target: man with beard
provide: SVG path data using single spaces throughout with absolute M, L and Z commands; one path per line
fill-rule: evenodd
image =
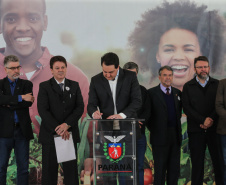
M 191 176 L 192 185 L 203 185 L 204 167 L 204 162 L 206 146 L 208 146 L 212 161 L 215 175 L 215 180 L 217 185 L 223 184 L 223 179 L 222 175 L 223 171 L 223 163 L 219 148 L 220 148 L 218 135 L 216 134 L 217 120 L 218 118 L 215 109 L 215 101 L 218 84 L 218 80 L 210 77 L 209 74 L 210 68 L 208 58 L 204 56 L 200 56 L 194 59 L 194 68 L 196 75 L 194 78 L 186 83 L 183 88 L 182 97 L 183 108 L 185 113 L 187 116 L 187 128 L 189 140 L 189 144 L 191 157 L 192 167 L 192 178 Z
M 33 86 L 31 82 L 27 80 L 19 79 L 20 71 L 21 66 L 19 60 L 16 56 L 10 55 L 5 57 L 4 62 L 4 68 L 7 75 L 4 79 L 0 80 L 0 139 L 0 185 L 6 185 L 6 176 L 8 163 L 12 149 L 14 149 L 16 159 L 17 167 L 17 185 L 28 185 L 28 177 L 29 173 L 28 169 L 29 165 L 29 140 L 33 139 L 33 134 L 31 124 L 31 120 L 29 114 L 29 107 L 33 104 L 34 98 L 32 95 L 32 88 Z

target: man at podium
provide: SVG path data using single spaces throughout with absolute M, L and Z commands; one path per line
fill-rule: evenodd
M 109 119 L 113 120 L 108 122 L 104 122 L 101 125 L 103 130 L 113 131 L 117 136 L 113 136 L 118 137 L 123 131 L 128 130 L 128 126 L 125 123 L 125 121 L 120 121 L 117 119 L 135 118 L 137 117 L 136 113 L 141 106 L 141 93 L 139 84 L 135 73 L 124 69 L 120 68 L 119 64 L 119 60 L 118 56 L 114 53 L 110 52 L 105 54 L 101 59 L 102 72 L 93 77 L 92 77 L 90 85 L 88 107 L 87 105 L 88 114 L 94 119 Z M 137 133 L 136 135 L 139 139 L 140 135 L 140 131 L 138 123 L 136 126 Z M 124 184 L 123 178 L 119 177 L 119 184 Z M 107 181 L 107 176 L 103 181 Z
M 119 64 L 119 60 L 118 56 L 114 53 L 109 52 L 105 54 L 101 59 L 101 64 L 103 72 L 100 73 L 93 77 L 92 77 L 90 85 L 88 106 L 87 109 L 90 116 L 95 119 L 119 119 L 132 118 L 136 117 L 136 111 L 140 109 L 141 103 L 141 94 L 139 84 L 135 73 L 124 69 L 120 68 Z

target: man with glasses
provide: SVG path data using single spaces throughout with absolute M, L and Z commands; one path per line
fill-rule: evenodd
M 26 80 L 19 79 L 20 71 L 21 66 L 19 60 L 16 56 L 10 55 L 5 57 L 4 62 L 4 68 L 7 75 L 4 79 L 0 80 L 0 157 L 0 185 L 6 185 L 6 176 L 8 163 L 10 156 L 10 154 L 13 148 L 15 153 L 17 166 L 17 185 L 28 185 L 28 178 L 29 174 L 28 170 L 29 164 L 29 140 L 33 138 L 33 134 L 31 124 L 31 120 L 29 114 L 29 108 L 32 104 L 34 100 L 32 93 L 33 84 L 30 81 Z
M 222 175 L 223 171 L 223 165 L 222 157 L 220 152 L 219 139 L 216 130 L 218 117 L 215 110 L 215 103 L 216 95 L 218 84 L 218 80 L 210 77 L 209 74 L 210 70 L 208 58 L 204 56 L 200 56 L 194 59 L 194 68 L 196 75 L 193 79 L 189 81 L 184 85 L 182 95 L 182 102 L 184 111 L 187 116 L 187 128 L 189 140 L 189 144 L 192 166 L 192 178 L 191 176 L 192 185 L 203 185 L 204 169 L 204 160 L 205 156 L 206 146 L 208 146 L 212 161 L 215 175 L 215 180 L 217 185 L 223 184 L 223 179 Z

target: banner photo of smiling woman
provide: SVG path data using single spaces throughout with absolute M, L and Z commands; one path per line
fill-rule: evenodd
M 219 16 L 217 11 L 207 11 L 207 6 L 204 5 L 198 6 L 194 2 L 186 1 L 176 1 L 172 3 L 164 2 L 159 6 L 144 13 L 141 19 L 136 24 L 135 28 L 129 37 L 129 43 L 131 47 L 133 56 L 132 59 L 138 62 L 141 69 L 144 70 L 150 70 L 151 74 L 151 83 L 157 76 L 157 72 L 160 67 L 166 65 L 171 66 L 174 71 L 174 80 L 172 85 L 178 89 L 182 90 L 184 83 L 193 78 L 194 74 L 194 58 L 203 55 L 208 57 L 210 61 L 211 72 L 217 72 L 217 70 L 221 68 L 221 62 L 224 46 L 223 48 L 224 41 L 223 37 L 224 25 L 222 18 Z

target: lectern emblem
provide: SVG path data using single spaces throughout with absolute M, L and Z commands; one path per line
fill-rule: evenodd
M 125 154 L 125 143 L 117 143 L 125 137 L 125 135 L 122 135 L 117 137 L 115 136 L 103 136 L 107 139 L 112 143 L 104 143 L 103 149 L 105 153 L 104 154 L 108 160 L 109 159 L 112 162 L 117 162 L 123 158 Z
M 117 159 L 121 156 L 122 152 L 121 143 L 109 143 L 108 146 L 108 152 L 109 156 L 113 159 Z

